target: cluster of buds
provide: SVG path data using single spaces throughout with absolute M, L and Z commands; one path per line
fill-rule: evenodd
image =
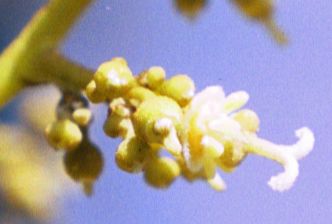
M 123 139 L 115 154 L 115 161 L 119 168 L 130 173 L 144 172 L 144 177 L 147 183 L 158 188 L 166 188 L 180 175 L 190 181 L 197 179 L 206 180 L 215 190 L 223 190 L 227 187 L 219 174 L 218 169 L 231 173 L 250 152 L 276 161 L 285 167 L 285 172 L 271 178 L 269 184 L 274 190 L 283 191 L 290 188 L 298 175 L 298 159 L 302 158 L 312 150 L 314 142 L 314 136 L 308 128 L 301 128 L 295 132 L 299 138 L 298 142 L 292 146 L 278 145 L 259 138 L 256 134 L 259 128 L 259 118 L 254 111 L 242 108 L 250 98 L 245 91 L 234 92 L 226 97 L 221 87 L 217 86 L 208 87 L 201 92 L 195 95 L 195 85 L 188 75 L 176 75 L 166 80 L 165 71 L 160 67 L 152 67 L 134 77 L 126 62 L 123 58 L 115 58 L 102 64 L 96 72 L 93 79 L 86 88 L 86 94 L 91 101 L 97 103 L 107 102 L 109 106 L 107 118 L 104 125 L 104 132 L 112 138 L 119 137 Z
M 64 162 L 65 170 L 67 173 L 73 180 L 82 184 L 84 191 L 87 195 L 91 195 L 93 188 L 93 184 L 99 176 L 103 167 L 103 159 L 100 151 L 94 144 L 90 142 L 88 135 L 88 127 L 92 119 L 92 114 L 88 107 L 88 101 L 83 96 L 70 92 L 64 92 L 63 95 L 58 104 L 56 114 L 57 119 L 46 127 L 45 134 L 49 144 L 56 150 L 62 150 L 65 152 L 64 157 Z

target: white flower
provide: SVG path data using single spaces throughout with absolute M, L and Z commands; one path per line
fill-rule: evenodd
M 296 131 L 296 135 L 299 139 L 296 144 L 288 146 L 275 144 L 257 137 L 255 133 L 258 130 L 259 120 L 256 114 L 252 111 L 243 111 L 233 114 L 239 109 L 248 102 L 249 96 L 245 91 L 234 92 L 226 97 L 222 88 L 218 86 L 213 86 L 205 89 L 194 97 L 189 105 L 184 117 L 184 126 L 185 132 L 182 140 L 184 145 L 183 154 L 188 168 L 191 172 L 196 173 L 204 171 L 205 177 L 210 185 L 217 190 L 222 190 L 227 187 L 216 170 L 219 165 L 222 168 L 230 170 L 241 162 L 248 153 L 253 153 L 276 161 L 284 166 L 284 172 L 272 177 L 268 183 L 271 188 L 278 191 L 283 191 L 289 189 L 293 184 L 299 172 L 298 160 L 304 157 L 312 150 L 314 143 L 314 138 L 313 134 L 309 128 L 302 128 Z

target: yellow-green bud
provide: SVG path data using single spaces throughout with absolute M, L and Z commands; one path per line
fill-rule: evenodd
M 250 18 L 258 20 L 263 20 L 267 19 L 271 17 L 274 9 L 272 0 L 233 0 L 235 4 L 236 4 L 243 14 L 249 17 Z
M 175 3 L 178 10 L 184 15 L 192 19 L 197 16 L 206 5 L 207 1 L 208 0 L 175 0 Z
M 100 175 L 102 171 L 104 162 L 101 152 L 96 148 L 96 146 L 87 141 L 83 141 L 79 148 L 73 151 L 66 153 L 64 157 L 64 163 L 65 169 L 67 173 L 73 180 L 83 184 L 83 187 L 86 194 L 89 195 L 92 193 L 92 188 L 95 181 Z
M 81 142 L 82 140 L 82 133 L 78 125 L 68 119 L 62 119 L 64 120 L 59 120 L 54 122 L 47 126 L 45 131 L 46 137 L 50 145 L 56 149 L 60 149 L 71 150 L 75 149 Z
M 177 75 L 175 76 L 174 76 L 168 80 L 167 80 L 159 87 L 157 91 L 162 95 L 168 96 L 169 97 L 173 99 L 182 107 L 187 105 L 190 101 L 194 95 L 195 90 L 195 86 L 194 83 L 190 77 L 186 75 Z
M 131 71 L 127 65 L 126 61 L 122 58 L 115 58 L 110 61 L 104 63 L 100 65 L 100 66 L 95 74 L 94 79 L 96 83 L 96 86 L 99 91 L 103 93 L 110 99 L 112 99 L 121 96 L 132 87 L 135 85 L 135 80 L 133 76 Z
M 93 80 L 91 81 L 90 81 L 86 88 L 85 92 L 87 96 L 92 103 L 98 103 L 102 102 L 106 100 L 106 95 L 98 91 L 96 84 L 97 83 Z
M 224 145 L 224 151 L 222 155 L 216 160 L 219 166 L 226 172 L 232 172 L 243 160 L 246 156 L 247 155 L 244 151 L 237 147 L 231 142 L 225 142 Z
M 131 138 L 128 138 L 123 141 L 119 146 L 115 155 L 115 160 L 119 168 L 127 172 L 133 173 L 134 172 L 139 172 L 141 171 L 146 157 L 149 149 L 147 145 L 140 141 L 135 137 Z
M 104 132 L 109 136 L 114 138 L 119 136 L 124 137 L 133 132 L 133 129 L 132 124 L 130 119 L 121 117 L 115 113 L 111 113 L 106 120 L 103 127 Z
M 161 147 L 163 146 L 168 147 L 165 145 L 165 141 L 168 137 L 167 134 L 172 134 L 170 140 L 175 140 L 172 142 L 168 142 L 171 148 L 175 145 L 177 149 L 168 149 L 171 151 L 178 151 L 178 144 L 177 140 L 176 131 L 181 132 L 182 111 L 178 104 L 170 98 L 161 96 L 157 96 L 143 102 L 137 109 L 133 116 L 133 123 L 136 135 L 151 146 Z M 164 129 L 168 129 L 166 133 Z
M 126 104 L 125 100 L 122 98 L 116 98 L 110 103 L 109 107 L 111 110 L 111 112 L 116 114 L 121 117 L 125 118 L 130 116 L 131 112 L 129 107 Z
M 79 108 L 74 111 L 72 115 L 74 121 L 80 126 L 87 126 L 90 122 L 92 117 L 92 113 L 89 109 L 85 108 Z
M 254 111 L 246 109 L 244 110 L 242 110 L 233 115 L 233 118 L 240 124 L 242 128 L 250 132 L 257 132 L 259 129 L 259 119 L 257 115 Z
M 137 107 L 144 101 L 148 99 L 156 96 L 152 91 L 146 88 L 142 87 L 134 87 L 127 93 L 126 98 L 128 99 L 129 103 L 135 107 Z
M 145 71 L 138 76 L 138 81 L 140 85 L 145 86 L 151 89 L 155 89 L 160 85 L 161 85 L 164 80 L 165 80 L 166 74 L 165 70 L 161 67 L 157 66 L 152 66 L 154 67 L 149 68 L 149 70 Z
M 144 177 L 147 183 L 152 186 L 158 188 L 166 188 L 178 177 L 180 173 L 180 168 L 176 161 L 166 157 L 161 157 L 163 158 L 153 158 L 149 161 L 145 167 Z

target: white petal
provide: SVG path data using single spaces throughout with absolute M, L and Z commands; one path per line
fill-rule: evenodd
M 226 97 L 226 98 L 224 106 L 224 111 L 228 113 L 233 111 L 239 109 L 247 103 L 249 99 L 249 95 L 247 92 L 243 91 L 239 91 L 232 93 Z
M 208 180 L 209 185 L 214 189 L 218 191 L 222 191 L 226 190 L 227 187 L 225 182 L 224 181 L 217 172 L 216 172 L 213 178 L 209 179 Z
M 224 148 L 222 144 L 212 137 L 208 136 L 204 136 L 202 139 L 201 143 L 204 150 L 204 154 L 211 158 L 217 158 L 221 156 L 224 151 Z
M 178 138 L 176 131 L 177 130 L 173 127 L 167 137 L 164 138 L 163 144 L 167 151 L 168 150 L 171 154 L 176 155 L 180 155 L 182 151 L 182 146 Z

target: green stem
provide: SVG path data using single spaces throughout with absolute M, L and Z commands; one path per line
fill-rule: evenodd
M 36 13 L 36 14 L 15 40 L 6 49 L 0 56 L 0 108 L 6 104 L 11 98 L 18 94 L 20 90 L 29 85 L 47 83 L 54 83 L 58 85 L 62 88 L 68 88 L 72 90 L 80 90 L 92 77 L 92 71 L 85 68 L 62 57 L 55 53 L 68 32 L 79 16 L 94 0 L 51 0 L 48 4 Z
M 41 67 L 44 72 L 45 76 L 43 76 L 45 82 L 49 82 L 53 83 L 62 88 L 67 89 L 73 91 L 79 91 L 85 88 L 92 78 L 94 71 L 90 70 L 75 62 L 69 60 L 61 55 L 57 53 L 52 52 L 45 57 L 41 62 Z

